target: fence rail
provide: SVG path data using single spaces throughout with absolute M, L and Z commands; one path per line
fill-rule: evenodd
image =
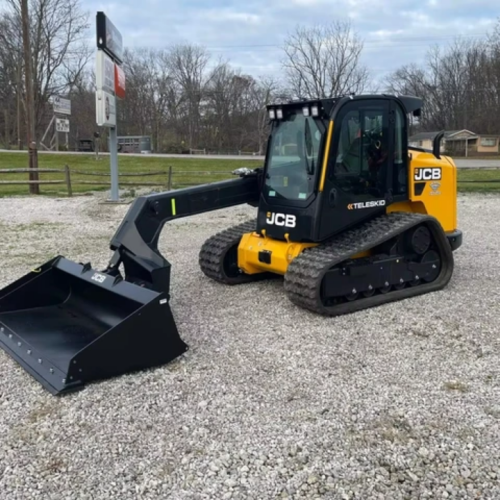
M 67 165 L 62 169 L 56 169 L 40 168 L 35 170 L 33 169 L 22 168 L 12 169 L 0 169 L 0 173 L 6 174 L 17 173 L 31 173 L 35 172 L 40 173 L 64 173 L 64 179 L 60 180 L 55 179 L 45 180 L 12 180 L 14 181 L 6 180 L 1 180 L 0 185 L 49 185 L 66 184 L 66 188 L 68 192 L 68 196 L 72 196 L 71 176 L 69 167 Z
M 32 172 L 47 173 L 58 173 L 65 172 L 65 169 L 48 169 L 40 168 L 35 170 L 27 168 L 18 168 L 16 169 L 0 169 L 0 173 L 28 173 Z
M 66 185 L 68 196 L 73 196 L 73 185 L 106 186 L 111 186 L 110 173 L 86 171 L 79 169 L 70 169 L 68 165 L 61 169 L 47 168 L 39 168 L 34 171 L 40 174 L 47 173 L 53 174 L 55 173 L 64 174 L 63 179 L 29 180 L 20 179 L 12 180 L 0 180 L 0 186 L 19 185 Z M 147 186 L 151 187 L 156 186 L 161 186 L 168 190 L 173 189 L 173 176 L 195 176 L 200 177 L 218 175 L 230 175 L 230 171 L 187 171 L 173 170 L 172 165 L 168 169 L 145 172 L 123 172 L 119 173 L 119 179 L 127 178 L 162 177 L 164 181 L 147 181 L 140 179 L 133 181 L 119 180 L 119 186 L 133 186 L 138 187 Z M 0 169 L 0 174 L 8 174 L 33 173 L 33 170 L 28 168 L 15 168 L 13 169 Z M 85 176 L 94 177 L 107 177 L 109 180 L 85 180 L 80 178 Z M 192 185 L 192 183 L 176 183 L 176 186 L 183 186 Z M 73 176 L 80 176 L 76 180 Z
M 71 169 L 67 164 L 62 168 L 40 168 L 35 171 L 40 174 L 62 174 L 62 178 L 58 179 L 28 180 L 21 179 L 11 180 L 0 180 L 0 190 L 3 186 L 26 185 L 65 185 L 68 196 L 73 196 L 73 186 L 77 185 L 96 186 L 111 186 L 110 173 Z M 204 177 L 215 176 L 229 176 L 231 172 L 226 170 L 203 171 L 173 170 L 171 165 L 168 169 L 145 172 L 119 172 L 119 186 L 136 187 L 162 187 L 166 190 L 172 190 L 174 177 L 196 177 L 198 181 Z M 459 179 L 458 184 L 500 184 L 500 178 L 495 179 Z M 13 174 L 32 173 L 33 169 L 25 168 L 14 168 L 12 169 L 0 169 L 0 174 Z M 500 167 L 486 166 L 484 167 L 462 167 L 458 170 L 500 170 Z M 190 186 L 200 182 L 176 182 L 176 187 Z M 159 177 L 163 180 L 150 181 L 142 179 L 150 177 Z M 86 180 L 81 177 L 107 178 L 109 179 Z M 138 180 L 121 180 L 129 178 Z

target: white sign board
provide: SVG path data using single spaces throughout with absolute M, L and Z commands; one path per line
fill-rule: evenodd
M 101 50 L 98 49 L 96 59 L 96 84 L 97 90 L 103 90 L 109 93 L 114 93 L 115 87 L 115 80 L 114 67 L 115 65 L 112 59 Z
M 58 97 L 54 97 L 53 102 L 53 109 L 54 113 L 64 114 L 69 115 L 71 115 L 71 101 L 68 99 L 66 99 Z
M 64 119 L 56 118 L 56 131 L 58 132 L 69 133 L 70 129 L 70 124 L 68 119 Z
M 103 90 L 96 90 L 96 121 L 98 126 L 116 127 L 116 99 L 114 95 L 110 93 Z

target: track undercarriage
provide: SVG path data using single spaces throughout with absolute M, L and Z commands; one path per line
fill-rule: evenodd
M 284 277 L 284 289 L 290 300 L 296 305 L 322 315 L 333 316 L 344 314 L 442 289 L 449 283 L 454 263 L 452 249 L 438 221 L 431 216 L 413 213 L 390 213 L 378 217 L 356 228 L 339 235 L 314 247 L 306 249 L 290 263 Z M 200 267 L 207 276 L 221 283 L 232 285 L 250 282 L 275 276 L 266 272 L 249 275 L 241 272 L 237 263 L 237 248 L 243 234 L 254 231 L 257 221 L 250 221 L 232 227 L 209 238 L 201 248 L 199 258 Z

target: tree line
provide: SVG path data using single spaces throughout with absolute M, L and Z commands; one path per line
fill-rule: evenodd
M 324 26 L 296 27 L 284 40 L 281 62 L 283 77 L 279 79 L 245 74 L 226 60 L 214 58 L 206 48 L 193 44 L 179 44 L 173 47 L 137 49 L 125 48 L 123 68 L 126 75 L 126 99 L 118 102 L 118 135 L 151 135 L 154 151 L 179 153 L 202 149 L 217 153 L 264 153 L 268 131 L 266 105 L 279 99 L 331 97 L 342 94 L 384 91 L 421 96 L 425 103 L 423 114 L 413 131 L 467 128 L 479 133 L 500 133 L 500 21 L 484 41 L 457 40 L 447 49 L 431 47 L 422 66 L 412 64 L 403 66 L 389 76 L 380 88 L 373 88 L 371 70 L 360 62 L 365 43 L 353 29 L 350 21 L 338 20 Z M 94 66 L 95 48 L 84 39 L 94 27 L 94 18 L 83 10 L 80 0 L 30 0 L 29 25 L 34 103 L 34 123 L 36 139 L 40 141 L 52 116 L 51 100 L 55 95 L 71 99 L 69 149 L 75 149 L 78 140 L 92 138 L 95 131 L 101 132 L 101 149 L 107 149 L 106 128 L 99 130 L 95 122 L 95 81 Z M 27 103 L 21 5 L 24 0 L 6 0 L 7 8 L 0 15 L 0 144 L 9 148 L 26 147 Z
M 491 33 L 488 33 L 485 40 L 475 40 L 459 37 L 448 48 L 431 47 L 427 54 L 425 64 L 421 65 L 411 64 L 403 66 L 391 74 L 387 81 L 387 91 L 420 96 L 424 99 L 424 105 L 419 122 L 419 131 L 454 130 L 467 129 L 480 134 L 500 134 L 500 18 Z

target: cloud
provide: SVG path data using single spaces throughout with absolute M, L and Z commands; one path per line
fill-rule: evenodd
M 498 18 L 498 11 L 491 0 L 277 0 L 265 0 L 214 0 L 210 3 L 200 0 L 140 0 L 122 0 L 115 2 L 86 0 L 81 4 L 92 13 L 92 22 L 97 10 L 103 10 L 122 32 L 125 47 L 167 47 L 177 43 L 194 43 L 204 45 L 215 58 L 222 57 L 245 72 L 256 75 L 281 76 L 280 60 L 283 56 L 282 45 L 288 33 L 298 25 L 311 26 L 339 19 L 350 19 L 356 32 L 364 41 L 362 61 L 372 72 L 375 79 L 382 78 L 402 65 L 413 62 L 422 63 L 431 44 L 448 45 L 458 34 L 473 39 L 484 39 Z
M 229 10 L 215 10 L 215 9 L 205 13 L 205 19 L 210 22 L 219 23 L 230 23 L 234 22 L 248 24 L 257 24 L 262 21 L 261 16 L 253 13 L 243 12 L 237 12 Z

